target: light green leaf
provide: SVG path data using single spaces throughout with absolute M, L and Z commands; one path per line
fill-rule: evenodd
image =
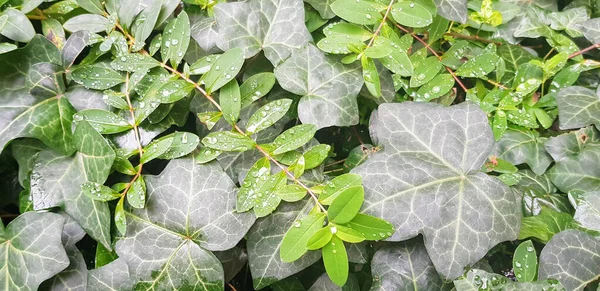
M 343 224 L 351 221 L 358 212 L 364 200 L 364 191 L 362 187 L 353 187 L 341 193 L 332 201 L 328 209 L 327 215 L 330 222 L 339 224 Z
M 188 72 L 192 75 L 202 75 L 209 71 L 214 62 L 218 59 L 219 55 L 213 54 L 211 55 L 205 56 L 201 58 L 192 64 L 190 66 L 190 72 Z
M 330 227 L 331 228 L 330 232 L 335 232 L 335 236 L 346 242 L 353 243 L 358 243 L 362 242 L 366 239 L 365 238 L 362 234 L 355 230 L 351 228 L 341 225 L 335 225 L 331 224 Z
M 94 33 L 102 32 L 106 30 L 110 24 L 110 20 L 101 15 L 95 14 L 82 14 L 68 19 L 63 25 L 64 29 L 70 32 L 74 32 L 84 30 Z
M 410 87 L 418 87 L 423 85 L 432 80 L 439 72 L 442 68 L 442 63 L 435 56 L 431 56 L 420 62 L 415 64 L 415 69 L 413 74 L 410 80 Z
M 144 180 L 143 176 L 140 175 L 132 184 L 127 194 L 127 200 L 130 205 L 135 208 L 144 208 L 146 200 L 146 184 Z
M 329 205 L 340 195 L 347 190 L 354 191 L 354 188 L 362 187 L 362 180 L 361 176 L 354 174 L 344 174 L 339 176 L 328 182 L 323 192 L 319 198 L 320 202 L 325 205 Z
M 397 241 L 423 234 L 426 248 L 438 272 L 445 278 L 455 278 L 461 275 L 465 266 L 473 264 L 484 256 L 495 245 L 506 240 L 513 240 L 517 237 L 520 215 L 515 197 L 511 190 L 500 181 L 478 171 L 493 148 L 494 140 L 486 115 L 477 105 L 466 103 L 448 107 L 430 103 L 403 102 L 398 104 L 387 103 L 380 105 L 371 118 L 372 139 L 378 142 L 384 149 L 373 154 L 365 163 L 354 168 L 353 172 L 362 176 L 365 189 L 365 203 L 362 209 L 364 213 L 380 217 L 392 223 L 397 229 L 390 240 Z M 434 203 L 442 198 L 449 202 L 442 206 Z M 473 235 L 481 238 L 475 243 L 467 238 Z M 437 244 L 436 240 L 444 238 L 445 244 Z M 469 248 L 458 247 L 469 244 Z
M 556 101 L 559 111 L 559 123 L 561 129 L 574 129 L 583 127 L 591 124 L 595 124 L 596 128 L 600 128 L 600 98 L 597 93 L 587 88 L 577 86 L 573 86 L 560 90 L 556 97 Z
M 249 150 L 253 148 L 256 144 L 253 140 L 248 137 L 243 135 L 236 132 L 214 132 L 209 134 L 209 135 L 202 139 L 202 143 L 207 147 L 217 150 L 224 151 L 236 151 L 241 152 Z
M 332 281 L 339 286 L 342 286 L 347 282 L 349 269 L 347 252 L 343 242 L 337 236 L 333 236 L 330 242 L 323 247 L 322 252 L 323 260 L 327 274 Z
M 309 251 L 297 260 L 291 263 L 282 262 L 280 256 L 280 249 L 285 233 L 298 221 L 307 215 L 310 210 L 314 207 L 314 202 L 306 199 L 300 202 L 290 203 L 282 203 L 271 215 L 257 220 L 256 224 L 249 231 L 247 237 L 247 243 L 249 263 L 252 276 L 254 289 L 261 289 L 298 272 L 304 269 L 318 261 L 320 257 L 320 252 Z
M 386 221 L 366 214 L 358 213 L 354 217 L 351 221 L 346 224 L 347 226 L 360 233 L 366 240 L 375 241 L 382 240 L 392 235 L 394 231 L 393 225 Z
M 305 165 L 305 169 L 307 170 L 315 168 L 322 164 L 323 162 L 328 156 L 332 146 L 325 144 L 320 144 L 315 146 L 314 146 L 304 153 Z
M 313 124 L 320 128 L 331 126 L 349 126 L 358 123 L 358 106 L 356 102 L 356 97 L 362 87 L 363 83 L 359 65 L 357 64 L 347 66 L 340 64 L 338 60 L 330 56 L 326 56 L 317 48 L 312 45 L 308 45 L 295 53 L 275 69 L 275 75 L 282 88 L 292 93 L 303 96 L 298 105 L 298 115 L 301 122 Z M 329 118 L 321 118 L 325 115 Z
M 307 192 L 307 190 L 298 185 L 294 184 L 290 184 L 292 185 L 286 185 L 279 189 L 276 189 L 276 193 L 283 201 L 290 202 L 295 202 L 301 200 L 306 196 Z
M 140 161 L 142 163 L 146 163 L 156 158 L 167 159 L 165 160 L 173 159 L 187 155 L 195 149 L 199 143 L 199 137 L 193 133 L 183 132 L 175 132 L 173 133 L 154 140 L 143 149 L 144 153 Z
M 464 77 L 479 78 L 485 76 L 491 72 L 496 68 L 496 64 L 499 58 L 497 54 L 491 53 L 485 53 L 487 54 L 482 54 L 470 59 L 456 70 L 456 75 Z
M 207 127 L 207 129 L 211 130 L 221 118 L 222 116 L 222 112 L 220 111 L 210 111 L 208 112 L 202 112 L 197 114 L 200 121 L 200 122 L 204 123 Z
M 252 115 L 248 121 L 246 128 L 248 134 L 253 134 L 271 126 L 281 119 L 286 114 L 290 107 L 292 103 L 292 99 L 278 99 L 280 100 L 273 101 L 265 105 L 260 108 Z
M 375 97 L 381 97 L 381 85 L 378 71 L 373 60 L 364 55 L 361 58 L 361 63 L 363 70 L 363 77 L 364 83 L 367 88 L 371 94 Z
M 119 73 L 111 69 L 104 67 L 100 66 L 88 65 L 84 65 L 72 71 L 71 75 L 74 81 L 88 88 L 99 90 L 103 90 L 108 89 L 117 85 L 124 82 L 126 80 Z
M 575 230 L 566 230 L 554 236 L 543 249 L 540 256 L 539 279 L 546 279 L 552 278 L 557 279 L 569 290 L 583 290 L 586 285 L 598 279 L 600 272 L 600 243 L 593 237 L 583 232 Z
M 206 74 L 202 76 L 200 83 L 205 85 L 209 93 L 217 90 L 234 78 L 240 70 L 244 61 L 241 48 L 234 48 L 223 53 L 212 65 L 210 70 Z
M 357 2 L 354 0 L 337 0 L 330 5 L 330 7 L 334 13 L 343 19 L 350 22 L 363 25 L 374 25 L 380 23 L 383 18 L 380 12 L 381 10 L 385 9 L 385 5 L 372 1 L 364 0 Z
M 439 74 L 430 81 L 425 84 L 418 89 L 415 101 L 429 101 L 436 98 L 440 97 L 447 93 L 454 87 L 455 81 L 453 77 L 449 74 Z
M 253 208 L 255 204 L 256 199 L 255 195 L 257 195 L 262 185 L 269 175 L 271 171 L 270 167 L 270 163 L 269 159 L 265 157 L 260 159 L 250 168 L 245 177 L 239 192 L 237 196 L 236 205 L 236 211 L 240 212 L 244 212 L 249 210 Z
M 206 147 L 202 147 L 196 157 L 196 161 L 201 164 L 209 162 L 217 158 L 222 152 L 217 150 L 214 150 L 210 148 Z
M 398 2 L 392 6 L 391 14 L 395 21 L 402 25 L 410 27 L 425 27 L 429 25 L 433 22 L 433 16 L 423 2 L 428 2 L 426 1 L 407 1 L 405 2 Z
M 372 264 L 373 283 L 371 289 L 373 291 L 402 290 L 442 290 L 443 283 L 436 271 L 422 242 L 418 239 L 414 239 L 409 241 L 391 245 L 387 245 L 377 250 L 373 257 Z
M 304 5 L 302 0 L 279 0 L 271 2 L 267 5 L 260 0 L 251 0 L 246 2 L 228 3 L 221 3 L 214 7 L 215 16 L 219 33 L 217 44 L 220 49 L 226 51 L 236 48 L 240 48 L 244 58 L 251 58 L 263 49 L 265 57 L 275 66 L 292 54 L 294 50 L 298 49 L 308 42 L 311 38 L 305 25 Z M 253 15 L 262 15 L 259 22 Z
M 131 129 L 132 125 L 128 123 L 125 119 L 109 111 L 102 110 L 98 109 L 88 109 L 76 113 L 73 117 L 76 123 L 84 120 L 88 122 L 95 130 L 102 134 L 112 134 L 122 132 Z
M 287 176 L 285 172 L 282 171 L 278 173 L 273 175 L 267 176 L 267 179 L 260 186 L 256 192 L 256 196 L 254 198 L 255 202 L 254 211 L 256 217 L 263 217 L 272 213 L 277 207 L 280 204 L 281 200 L 277 194 L 277 190 L 282 188 L 286 184 L 287 180 Z
M 327 26 L 323 29 L 323 33 L 328 37 L 336 37 L 336 36 L 340 37 L 349 38 L 361 41 L 361 42 L 369 40 L 373 37 L 373 33 L 363 28 L 362 26 L 350 23 L 342 22 L 337 22 Z
M 109 187 L 96 182 L 87 182 L 81 185 L 83 194 L 87 195 L 91 199 L 103 202 L 114 200 L 121 197 L 120 193 L 116 192 Z
M 0 250 L 3 254 L 0 258 L 0 268 L 3 274 L 0 278 L 0 285 L 5 286 L 6 290 L 37 290 L 42 282 L 69 266 L 69 260 L 61 241 L 61 233 L 65 220 L 59 214 L 28 212 L 21 215 L 11 222 L 6 228 L 0 231 Z
M 93 200 L 82 193 L 81 185 L 87 182 L 94 182 L 103 184 L 109 175 L 115 157 L 115 153 L 106 140 L 86 122 L 82 121 L 77 125 L 74 135 L 75 143 L 79 152 L 71 157 L 62 155 L 50 150 L 41 151 L 38 155 L 31 176 L 31 195 L 33 202 L 33 206 L 35 210 L 45 209 L 53 207 L 60 207 L 81 225 L 91 237 L 110 249 L 110 212 L 107 204 Z
M 157 22 L 161 8 L 161 5 L 156 5 L 159 3 L 156 3 L 145 8 L 136 18 L 133 24 L 131 29 L 133 36 L 135 40 L 135 44 L 132 51 L 138 51 L 144 46 L 147 39 L 151 34 Z M 185 42 L 185 38 L 183 41 Z
M 325 213 L 313 213 L 315 214 L 310 214 L 299 220 L 295 221 L 293 225 L 286 233 L 282 241 L 280 249 L 280 257 L 283 262 L 292 262 L 303 256 L 307 252 L 306 246 L 309 239 L 319 230 L 323 227 L 323 223 L 326 217 Z
M 311 140 L 316 132 L 317 129 L 315 125 L 309 124 L 302 124 L 293 127 L 285 131 L 275 138 L 273 142 L 274 147 L 273 154 L 278 155 L 298 148 L 302 146 Z
M 0 14 L 0 33 L 10 39 L 20 42 L 28 42 L 34 37 L 35 33 L 34 28 L 29 20 L 21 11 L 12 8 L 8 8 Z
M 142 54 L 125 54 L 115 58 L 111 63 L 112 68 L 116 70 L 131 72 L 142 71 L 146 71 L 155 67 L 160 66 L 160 62 L 150 56 Z
M 178 16 L 167 24 L 162 35 L 162 39 L 161 54 L 163 62 L 170 61 L 172 67 L 176 68 L 183 58 L 189 45 L 190 35 L 190 22 L 186 12 L 182 11 Z
M 539 214 L 534 216 L 530 216 L 522 218 L 521 226 L 519 235 L 519 239 L 535 238 L 539 240 L 543 243 L 547 243 L 554 235 L 564 230 L 572 228 L 572 223 L 573 219 L 570 214 L 560 212 L 547 208 L 541 208 Z
M 233 79 L 223 86 L 219 92 L 219 102 L 222 109 L 222 113 L 225 120 L 227 120 L 231 125 L 236 124 L 239 118 L 241 107 L 240 87 L 235 79 Z
M 324 227 L 319 230 L 313 234 L 307 242 L 306 248 L 309 250 L 315 250 L 320 249 L 330 242 L 333 236 L 332 232 L 331 231 L 331 227 Z
M 532 282 L 536 280 L 538 262 L 537 261 L 537 255 L 535 249 L 531 240 L 527 240 L 520 244 L 516 249 L 513 258 L 513 268 L 516 278 L 518 282 Z
M 383 58 L 379 60 L 384 66 L 394 73 L 403 76 L 410 76 L 413 74 L 414 70 L 413 66 L 406 52 L 400 49 L 394 49 L 391 53 L 387 58 Z
M 224 290 L 224 276 L 221 264 L 211 251 L 220 251 L 232 248 L 241 240 L 254 221 L 252 214 L 235 213 L 233 207 L 235 203 L 235 186 L 217 164 L 198 165 L 194 159 L 190 157 L 171 161 L 159 176 L 145 176 L 148 191 L 147 204 L 153 206 L 127 212 L 127 233 L 116 243 L 116 250 L 119 257 L 125 260 L 131 273 L 130 277 L 135 279 L 137 288 L 177 289 L 186 288 L 208 290 Z
M 272 88 L 275 83 L 275 75 L 270 72 L 262 72 L 254 75 L 248 78 L 240 87 L 240 91 L 242 103 L 241 107 L 245 108 L 255 101 L 266 95 Z

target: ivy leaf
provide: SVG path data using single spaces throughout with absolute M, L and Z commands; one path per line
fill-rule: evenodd
M 3 89 L 0 92 L 0 148 L 4 148 L 10 140 L 20 137 L 31 137 L 40 139 L 45 144 L 65 154 L 72 154 L 74 150 L 71 131 L 72 115 L 75 111 L 67 99 L 60 95 L 48 97 L 48 95 L 31 94 L 27 85 L 28 72 L 35 69 L 35 64 L 39 64 L 38 69 L 44 69 L 44 72 L 31 72 L 37 74 L 42 73 L 44 77 L 48 81 L 55 77 L 54 72 L 47 71 L 51 66 L 40 64 L 45 62 L 59 64 L 61 57 L 57 48 L 42 36 L 34 37 L 26 47 L 0 55 L 0 84 Z M 17 58 L 20 62 L 14 62 Z
M 169 22 L 165 28 L 162 38 L 161 54 L 163 62 L 170 61 L 172 67 L 176 68 L 181 61 L 188 47 L 190 38 L 190 22 L 187 13 L 183 11 L 174 19 Z
M 325 19 L 330 19 L 336 16 L 335 15 L 335 14 L 330 7 L 332 3 L 337 1 L 339 0 L 305 0 L 305 2 L 309 3 L 315 10 L 319 12 L 320 16 Z
M 554 166 L 547 171 L 548 176 L 556 187 L 565 193 L 572 190 L 595 191 L 600 190 L 600 183 L 597 177 L 600 177 L 600 168 L 594 166 L 600 163 L 600 142 L 594 128 L 591 127 L 549 138 L 545 146 L 548 152 L 552 155 L 556 162 Z
M 47 290 L 68 290 L 87 289 L 87 268 L 85 260 L 82 254 L 79 250 L 76 245 L 85 235 L 84 230 L 78 225 L 76 221 L 61 211 L 61 214 L 65 220 L 62 230 L 61 240 L 65 248 L 65 250 L 69 259 L 69 266 L 65 269 L 50 279 L 44 282 L 40 287 L 40 289 Z
M 62 155 L 50 150 L 44 150 L 38 154 L 31 176 L 31 194 L 34 209 L 37 210 L 60 206 L 63 210 L 83 227 L 89 235 L 110 249 L 110 212 L 106 203 L 93 200 L 82 193 L 81 185 L 88 181 L 103 184 L 110 173 L 111 166 L 115 158 L 115 153 L 106 140 L 86 122 L 80 122 L 75 130 L 75 142 L 79 152 L 72 157 Z
M 62 244 L 60 235 L 64 224 L 64 219 L 59 214 L 28 212 L 19 216 L 4 229 L 0 230 L 0 249 L 4 254 L 0 259 L 0 266 L 4 274 L 0 280 L 0 284 L 8 289 L 21 290 L 36 290 L 41 283 L 64 269 L 70 264 Z
M 314 204 L 311 200 L 306 199 L 301 202 L 291 203 L 282 203 L 275 212 L 268 216 L 257 220 L 256 224 L 252 227 L 248 233 L 248 237 L 247 244 L 250 268 L 253 280 L 253 285 L 256 290 L 259 290 L 304 269 L 319 260 L 320 256 L 320 252 L 310 251 L 297 260 L 291 263 L 285 263 L 280 260 L 280 248 L 285 234 L 295 222 L 306 216 L 308 212 Z
M 384 149 L 374 154 L 365 162 L 352 171 L 362 176 L 365 189 L 365 204 L 362 211 L 391 221 L 397 229 L 391 240 L 402 240 L 422 233 L 425 238 L 425 245 L 438 272 L 445 278 L 455 278 L 463 273 L 463 267 L 474 263 L 483 257 L 490 248 L 502 241 L 516 239 L 520 217 L 514 196 L 501 181 L 478 172 L 493 146 L 493 137 L 486 114 L 475 104 L 463 104 L 446 108 L 433 104 L 404 102 L 400 104 L 381 104 L 371 118 L 372 139 L 379 142 Z M 443 206 L 435 206 L 441 194 L 448 203 Z M 475 243 L 467 238 L 475 235 L 480 239 Z M 444 240 L 445 244 L 439 244 L 438 239 Z M 482 211 L 486 213 L 485 217 L 481 216 Z M 469 248 L 459 247 L 468 244 Z
M 109 287 L 109 290 L 128 290 L 132 289 L 134 283 L 130 275 L 125 259 L 119 258 L 100 268 L 89 270 L 88 275 L 88 286 L 89 290 L 105 290 Z
M 579 225 L 587 229 L 600 232 L 600 192 L 587 192 L 580 195 L 576 200 L 576 206 L 575 213 L 573 217 L 574 220 L 579 223 Z
M 583 290 L 586 285 L 596 280 L 600 271 L 600 242 L 591 236 L 581 231 L 575 230 L 565 230 L 555 235 L 545 246 L 540 255 L 539 279 L 543 279 L 550 278 L 557 279 L 569 290 Z
M 465 291 L 479 291 L 483 285 L 494 290 L 519 291 L 553 290 L 561 290 L 565 288 L 557 281 L 553 280 L 538 281 L 531 283 L 528 282 L 524 283 L 510 281 L 506 276 L 491 273 L 478 269 L 470 269 L 463 278 L 454 281 L 454 283 L 456 290 Z
M 559 111 L 559 123 L 561 129 L 574 129 L 584 127 L 593 123 L 598 128 L 600 128 L 600 97 L 593 91 L 583 87 L 573 86 L 561 90 L 556 97 L 556 101 Z
M 236 191 L 233 183 L 217 164 L 198 165 L 193 158 L 184 158 L 171 161 L 159 176 L 145 176 L 148 190 L 147 208 L 126 212 L 127 220 L 127 231 L 123 239 L 118 241 L 116 247 L 117 254 L 127 262 L 132 277 L 139 280 L 136 284 L 137 288 L 153 286 L 160 289 L 200 288 L 208 290 L 222 290 L 224 287 L 222 266 L 211 251 L 226 250 L 235 246 L 254 222 L 252 215 L 234 213 Z
M 438 9 L 438 13 L 443 17 L 449 20 L 458 22 L 463 23 L 467 22 L 467 0 L 434 0 L 435 3 Z
M 293 51 L 301 47 L 311 39 L 304 22 L 304 8 L 302 0 L 276 0 L 266 5 L 260 0 L 251 0 L 246 2 L 230 3 L 223 3 L 216 5 L 214 9 L 219 35 L 217 42 L 218 47 L 225 51 L 235 48 L 241 48 L 243 52 L 243 57 L 248 58 L 252 57 L 262 50 L 269 61 L 275 66 L 292 54 Z M 260 21 L 254 18 L 260 14 Z
M 5 36 L 10 39 L 20 42 L 29 42 L 35 35 L 35 31 L 33 26 L 27 17 L 20 11 L 12 8 L 8 8 L 0 14 L 0 34 Z
M 518 165 L 526 162 L 534 172 L 539 175 L 543 174 L 552 162 L 552 158 L 546 151 L 544 147 L 545 138 L 540 138 L 537 131 L 517 129 L 508 129 L 496 144 L 493 153 L 496 156 L 509 162 L 514 165 Z
M 334 58 L 323 54 L 319 49 L 309 44 L 296 52 L 274 70 L 275 75 L 282 88 L 292 93 L 303 96 L 298 105 L 298 116 L 302 122 L 316 125 L 318 129 L 330 126 L 350 126 L 358 123 L 358 108 L 356 97 L 364 84 L 359 65 L 343 65 Z M 321 118 L 325 115 L 329 118 Z
M 512 80 L 520 66 L 528 62 L 533 59 L 533 55 L 521 47 L 516 45 L 506 44 L 498 47 L 497 52 L 500 57 L 505 61 L 506 66 L 504 75 L 501 80 L 504 82 L 508 82 Z
M 289 263 L 295 261 L 304 255 L 307 250 L 306 246 L 309 240 L 318 230 L 322 229 L 326 216 L 324 213 L 313 213 L 315 214 L 310 214 L 303 218 L 294 222 L 293 226 L 287 231 L 282 241 L 280 249 L 280 257 L 283 262 Z
M 409 241 L 396 244 L 385 245 L 374 254 L 372 261 L 373 284 L 371 288 L 372 291 L 382 290 L 441 290 L 443 285 L 442 281 L 435 269 L 423 244 L 417 238 Z

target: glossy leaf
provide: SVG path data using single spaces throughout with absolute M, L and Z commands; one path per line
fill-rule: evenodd
M 190 39 L 190 22 L 187 13 L 184 11 L 166 25 L 165 29 L 162 35 L 161 55 L 164 62 L 170 61 L 172 67 L 176 67 L 181 61 L 188 47 Z
M 274 147 L 273 154 L 281 154 L 298 148 L 302 146 L 308 142 L 313 138 L 315 133 L 317 129 L 314 125 L 310 124 L 301 124 L 293 127 L 285 131 L 278 136 L 273 142 Z
M 273 101 L 263 106 L 256 111 L 250 118 L 246 126 L 246 131 L 251 134 L 258 132 L 271 126 L 282 118 L 288 111 L 292 103 L 292 99 L 282 99 Z
M 300 258 L 307 251 L 306 246 L 309 239 L 321 228 L 326 217 L 324 213 L 317 213 L 315 214 L 311 214 L 295 222 L 291 228 L 287 231 L 282 241 L 280 251 L 281 260 L 284 262 L 292 262 Z
M 215 91 L 223 86 L 233 79 L 240 70 L 244 60 L 241 49 L 237 48 L 229 50 L 220 56 L 218 58 L 212 65 L 209 71 L 201 77 L 201 84 L 205 85 L 209 93 Z
M 236 80 L 231 80 L 221 88 L 219 98 L 223 116 L 231 125 L 237 123 L 240 114 L 241 106 L 240 88 Z
M 245 136 L 235 132 L 214 132 L 202 139 L 202 143 L 206 146 L 213 149 L 223 151 L 246 151 L 251 149 L 255 146 L 255 142 L 251 139 Z
M 522 243 L 516 248 L 515 253 L 513 257 L 513 268 L 517 281 L 522 282 L 530 282 L 535 281 L 537 273 L 537 255 L 534 247 L 532 242 L 529 240 Z
M 322 251 L 323 261 L 328 275 L 331 280 L 339 286 L 343 286 L 346 282 L 348 278 L 349 267 L 348 264 L 348 258 L 345 246 L 341 240 L 335 236 L 333 236 L 331 241 L 323 247 Z
M 343 224 L 351 221 L 358 212 L 364 200 L 364 191 L 362 187 L 355 187 L 342 192 L 331 203 L 328 209 L 327 215 L 330 222 L 336 223 Z
M 503 183 L 478 171 L 493 146 L 493 136 L 486 116 L 476 105 L 466 104 L 444 108 L 437 105 L 405 102 L 401 104 L 382 104 L 372 117 L 373 140 L 378 140 L 384 149 L 374 154 L 363 164 L 352 171 L 362 176 L 365 189 L 365 204 L 362 211 L 390 221 L 398 228 L 390 240 L 402 240 L 423 233 L 426 247 L 438 272 L 446 278 L 454 278 L 462 274 L 463 267 L 474 263 L 485 255 L 488 249 L 502 241 L 516 239 L 520 215 L 516 210 L 516 202 L 512 193 Z M 450 246 L 466 245 L 465 239 L 471 235 L 477 235 L 480 239 L 477 244 L 480 251 L 474 247 L 466 248 Z M 440 207 L 420 208 L 439 198 L 439 194 L 452 203 Z M 436 244 L 434 240 L 443 238 L 447 242 L 442 245 Z M 436 115 L 435 119 L 430 119 L 430 114 Z M 501 224 L 503 232 L 497 232 Z M 475 204 L 465 202 L 479 201 Z M 486 216 L 479 216 L 484 211 Z
M 131 272 L 130 276 L 137 281 L 136 286 L 154 286 L 158 288 L 177 289 L 185 286 L 215 290 L 224 288 L 222 266 L 212 252 L 229 249 L 236 245 L 254 221 L 252 215 L 234 213 L 235 195 L 234 184 L 216 164 L 198 165 L 193 158 L 172 160 L 159 176 L 145 176 L 148 189 L 147 204 L 153 206 L 127 212 L 127 233 L 116 245 L 117 255 L 125 260 Z

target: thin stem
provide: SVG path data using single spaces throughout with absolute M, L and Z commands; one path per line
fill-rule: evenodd
M 312 198 L 319 207 L 323 212 L 327 212 L 323 205 L 319 201 L 317 195 L 307 186 L 296 178 L 286 167 L 282 165 L 266 151 L 261 147 L 259 145 L 255 145 L 255 148 L 262 154 L 281 169 L 292 181 L 307 191 Z M 210 94 L 207 93 L 200 85 L 189 78 L 182 73 L 171 67 L 163 63 L 161 66 L 172 73 L 177 75 L 184 80 L 192 85 L 203 94 L 203 96 L 209 100 L 219 111 L 223 111 L 221 107 Z M 236 131 L 243 135 L 247 135 L 237 124 L 233 126 Z
M 130 182 L 122 192 L 122 196 L 126 195 L 133 184 L 140 176 L 142 172 L 143 164 L 142 160 L 143 154 L 143 150 L 140 137 L 138 126 L 135 120 L 135 110 L 132 104 L 129 92 L 129 73 L 127 73 L 125 80 L 125 95 L 127 104 L 129 108 L 128 109 L 130 113 L 132 121 L 131 123 L 133 128 L 134 133 L 137 144 L 140 161 L 137 172 L 134 176 Z
M 482 38 L 477 35 L 474 36 L 461 34 L 457 33 L 451 33 L 449 32 L 444 34 L 456 38 L 471 40 L 477 41 L 485 43 L 492 43 L 498 46 L 502 45 L 502 43 L 501 42 L 497 42 L 492 40 L 487 40 L 489 39 Z
M 569 55 L 568 59 L 573 58 L 577 56 L 592 50 L 595 49 L 600 48 L 600 43 L 597 43 L 581 50 L 570 55 Z
M 365 50 L 372 46 L 376 37 L 379 35 L 381 30 L 387 19 L 392 7 L 392 5 L 395 0 L 391 0 L 387 8 L 382 20 L 377 28 L 373 33 L 373 35 L 366 47 Z M 363 50 L 357 57 L 358 60 L 362 55 L 364 52 Z
M 410 35 L 415 39 L 423 44 L 433 55 L 437 57 L 440 61 L 441 63 L 442 59 L 441 56 L 422 39 L 412 32 L 411 32 L 405 28 L 398 24 L 395 24 L 395 26 L 404 32 Z M 443 65 L 446 69 L 456 81 L 462 89 L 466 92 L 468 89 L 456 75 L 452 69 L 447 66 Z
M 487 79 L 486 81 L 489 83 L 502 89 L 506 89 L 505 90 L 509 88 L 501 84 L 491 80 Z

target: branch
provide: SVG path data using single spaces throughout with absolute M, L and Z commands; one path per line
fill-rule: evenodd
M 570 55 L 569 56 L 568 58 L 570 59 L 575 57 L 592 50 L 595 49 L 600 48 L 600 43 L 597 43 L 581 50 Z
M 451 37 L 457 38 L 471 40 L 477 41 L 485 43 L 492 43 L 498 46 L 502 45 L 503 44 L 502 42 L 498 42 L 480 37 L 476 35 L 475 36 L 467 35 L 456 33 L 444 33 L 444 35 L 453 36 Z
M 441 56 L 434 50 L 421 38 L 417 36 L 417 35 L 398 24 L 395 24 L 395 26 L 404 32 L 410 35 L 415 39 L 423 44 L 433 55 L 437 57 L 440 61 L 441 63 L 442 59 Z M 444 65 L 445 68 L 451 75 L 465 92 L 468 90 L 467 88 L 462 82 L 456 75 L 452 69 L 447 66 Z

